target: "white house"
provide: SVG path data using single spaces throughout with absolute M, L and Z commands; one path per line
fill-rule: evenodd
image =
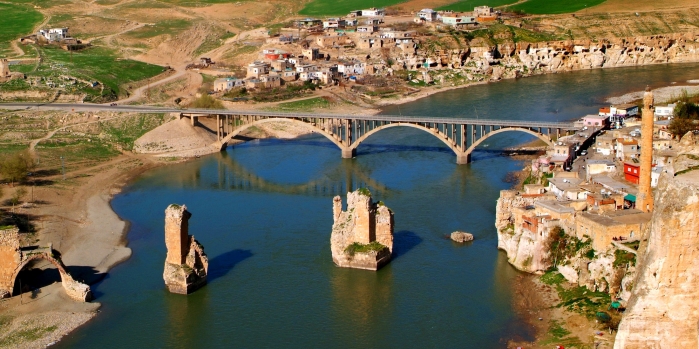
M 64 39 L 68 37 L 68 28 L 51 28 L 53 29 L 49 29 L 45 30 L 43 29 L 39 31 L 39 35 L 44 37 L 46 40 L 51 41 L 58 41 Z
M 366 67 L 366 63 L 358 61 L 353 61 L 349 62 L 342 62 L 338 63 L 338 72 L 343 75 L 347 77 L 353 75 L 363 75 L 365 71 Z
M 429 22 L 436 21 L 437 19 L 437 12 L 431 9 L 427 8 L 426 8 L 416 13 L 417 17 Z
M 366 9 L 361 11 L 361 15 L 365 17 L 381 17 L 385 16 L 385 9 L 381 8 L 379 9 L 372 7 L 373 8 Z
M 245 81 L 241 79 L 231 78 L 221 78 L 214 81 L 214 91 L 216 92 L 227 91 L 233 88 L 238 87 L 245 87 Z
M 656 106 L 655 109 L 655 115 L 656 117 L 667 118 L 672 118 L 674 113 L 674 109 L 677 103 L 673 103 L 666 106 Z

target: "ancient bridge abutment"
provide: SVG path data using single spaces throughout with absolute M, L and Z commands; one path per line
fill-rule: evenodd
M 19 241 L 19 229 L 16 227 L 11 227 L 0 230 L 0 298 L 4 298 L 14 296 L 13 292 L 15 283 L 20 271 L 26 267 L 31 261 L 42 259 L 48 261 L 56 267 L 60 275 L 64 289 L 69 297 L 75 300 L 84 302 L 92 299 L 90 287 L 73 279 L 66 269 L 60 258 L 60 254 L 50 246 L 44 248 L 36 246 L 21 247 Z

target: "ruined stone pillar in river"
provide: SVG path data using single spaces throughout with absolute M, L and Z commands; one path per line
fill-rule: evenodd
M 192 214 L 186 210 L 186 206 L 171 204 L 165 211 L 165 241 L 167 249 L 167 255 L 165 263 L 163 278 L 170 292 L 181 294 L 188 294 L 205 285 L 207 281 L 208 267 L 208 259 L 204 251 L 203 247 L 193 236 L 188 234 L 188 221 Z
M 331 237 L 331 250 L 334 263 L 339 266 L 360 269 L 377 270 L 390 261 L 393 245 L 393 234 L 394 216 L 392 211 L 382 203 L 373 203 L 371 195 L 367 189 L 360 189 L 347 194 L 347 211 L 342 211 L 342 199 L 337 195 L 333 200 L 333 214 L 334 222 Z

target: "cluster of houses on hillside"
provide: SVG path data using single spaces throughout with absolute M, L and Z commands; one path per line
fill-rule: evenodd
M 80 40 L 79 40 L 68 35 L 69 28 L 51 28 L 47 29 L 40 29 L 37 33 L 20 38 L 19 42 L 23 44 L 55 44 L 66 50 L 77 50 L 89 46 L 89 44 L 85 44 Z
M 500 13 L 496 11 L 491 7 L 487 6 L 478 6 L 480 7 L 475 7 L 473 12 L 469 12 L 459 13 L 451 11 L 437 11 L 428 8 L 418 11 L 414 20 L 416 23 L 435 22 L 439 22 L 458 28 L 465 28 L 474 26 L 480 23 L 496 21 L 499 17 Z
M 451 11 L 435 11 L 431 9 L 424 9 L 416 13 L 412 28 L 397 30 L 392 26 L 384 25 L 385 10 L 374 8 L 350 12 L 345 18 L 329 18 L 325 19 L 305 18 L 294 22 L 295 28 L 286 28 L 279 36 L 269 39 L 268 43 L 281 45 L 295 43 L 300 43 L 301 51 L 295 55 L 285 50 L 277 48 L 262 49 L 259 60 L 249 64 L 245 78 L 222 78 L 214 81 L 214 92 L 226 91 L 236 87 L 257 88 L 273 88 L 292 81 L 311 81 L 317 84 L 335 84 L 342 80 L 353 81 L 366 74 L 374 74 L 379 70 L 391 74 L 391 55 L 384 54 L 382 58 L 367 53 L 381 49 L 393 50 L 405 57 L 414 57 L 408 60 L 412 68 L 422 67 L 427 58 L 419 59 L 415 56 L 419 41 L 415 26 L 441 23 L 459 28 L 476 25 L 480 21 L 488 22 L 496 20 L 500 14 L 487 5 L 474 8 L 474 13 L 455 13 Z M 366 53 L 343 57 L 343 53 L 349 50 L 358 50 Z M 301 41 L 301 31 L 308 35 Z
M 575 232 L 597 233 L 599 247 L 610 245 L 613 235 L 631 239 L 650 218 L 634 210 L 626 210 L 635 207 L 640 173 L 641 140 L 640 121 L 637 105 L 625 104 L 600 108 L 598 115 L 587 115 L 577 122 L 580 131 L 573 135 L 561 138 L 547 150 L 547 154 L 532 161 L 532 170 L 537 173 L 548 173 L 555 174 L 546 185 L 526 185 L 524 194 L 550 195 L 554 203 L 543 201 L 532 206 L 533 212 L 521 212 L 524 221 L 516 223 L 535 227 L 541 223 L 525 217 L 538 217 L 539 221 L 547 215 L 555 216 L 582 211 L 588 212 L 575 217 Z M 674 105 L 656 107 L 654 118 L 653 145 L 653 162 L 651 174 L 651 187 L 656 187 L 661 174 L 672 164 L 676 155 L 672 149 L 672 136 L 667 129 Z M 573 161 L 580 156 L 587 156 L 577 169 L 572 167 Z M 580 207 L 569 206 L 576 201 Z M 560 200 L 569 201 L 564 206 Z
M 636 105 L 625 104 L 600 108 L 598 115 L 589 115 L 579 120 L 580 132 L 560 139 L 548 150 L 547 154 L 532 162 L 532 169 L 535 174 L 546 173 L 548 178 L 541 184 L 525 184 L 522 191 L 508 191 L 502 195 L 518 198 L 529 203 L 512 209 L 512 229 L 514 235 L 521 234 L 532 237 L 535 243 L 543 243 L 553 227 L 559 227 L 581 239 L 589 238 L 596 253 L 617 249 L 635 253 L 626 243 L 638 240 L 650 221 L 651 214 L 646 207 L 636 207 L 637 197 L 657 186 L 662 172 L 672 173 L 677 152 L 672 149 L 672 136 L 667 131 L 667 124 L 672 118 L 674 105 L 655 107 L 655 114 L 646 116 L 653 118 L 653 149 L 649 158 L 647 153 L 641 155 L 640 140 L 641 119 Z M 640 180 L 642 157 L 650 161 L 650 184 Z M 561 168 L 551 161 L 556 158 L 570 166 L 570 162 L 578 156 L 586 157 L 575 162 L 577 169 Z M 577 275 L 571 273 L 565 277 L 575 279 Z M 601 285 L 603 289 L 612 285 Z

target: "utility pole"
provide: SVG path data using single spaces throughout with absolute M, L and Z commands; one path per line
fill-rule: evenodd
M 61 166 L 62 168 L 63 180 L 67 179 L 66 178 L 65 174 L 64 157 L 62 156 L 60 157 L 61 161 Z

